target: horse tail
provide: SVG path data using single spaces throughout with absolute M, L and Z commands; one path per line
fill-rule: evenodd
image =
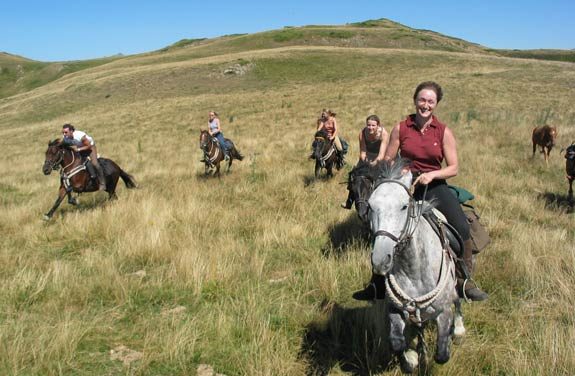
M 236 148 L 234 145 L 230 151 L 231 156 L 235 159 L 242 161 L 244 157 Z
M 131 175 L 120 169 L 120 176 L 128 189 L 137 188 L 137 185 L 135 179 Z

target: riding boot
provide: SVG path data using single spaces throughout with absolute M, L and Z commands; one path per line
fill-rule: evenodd
M 482 301 L 488 299 L 488 294 L 480 289 L 471 278 L 473 270 L 473 244 L 471 238 L 463 242 L 463 258 L 458 260 L 456 271 L 457 275 L 457 291 L 460 297 L 473 301 Z M 464 285 L 465 287 L 465 291 L 463 291 Z
M 343 204 L 341 204 L 341 207 L 348 210 L 352 208 L 354 200 L 354 195 L 352 191 L 350 189 L 346 202 Z
M 96 168 L 92 163 L 88 162 L 86 165 L 86 167 L 90 176 L 91 179 L 94 180 L 98 177 Z
M 98 177 L 99 185 L 99 190 L 101 191 L 105 191 L 106 189 L 106 183 L 104 173 L 102 168 L 100 164 L 99 163 L 95 163 L 94 166 L 96 169 Z
M 380 275 L 372 273 L 372 276 L 369 284 L 362 290 L 357 291 L 352 294 L 352 297 L 357 300 L 367 301 L 372 300 L 385 298 L 385 276 Z

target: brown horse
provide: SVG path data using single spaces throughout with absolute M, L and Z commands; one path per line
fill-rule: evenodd
M 555 141 L 557 136 L 557 132 L 556 127 L 552 127 L 548 125 L 545 125 L 541 127 L 536 127 L 533 129 L 532 136 L 533 151 L 532 158 L 535 154 L 537 146 L 540 146 L 541 150 L 541 153 L 543 153 L 546 164 L 548 165 L 549 154 L 553 146 L 555 146 Z
M 61 203 L 66 195 L 69 203 L 75 205 L 76 201 L 71 195 L 72 191 L 79 193 L 98 191 L 99 185 L 96 179 L 92 177 L 88 170 L 91 166 L 89 161 L 82 161 L 80 153 L 74 151 L 58 139 L 49 142 L 45 160 L 42 170 L 45 175 L 49 175 L 52 171 L 60 168 L 60 184 L 58 197 L 49 212 L 44 215 L 44 219 L 49 220 Z M 122 170 L 114 161 L 104 158 L 99 158 L 99 162 L 103 170 L 106 182 L 106 191 L 108 192 L 110 200 L 116 198 L 115 190 L 120 176 L 128 188 L 135 188 L 136 184 L 133 177 Z
M 202 161 L 205 163 L 205 174 L 208 175 L 211 170 L 215 169 L 214 176 L 220 176 L 220 162 L 225 159 L 224 153 L 217 139 L 209 134 L 208 130 L 200 130 L 200 148 L 204 153 Z M 229 172 L 234 159 L 242 161 L 244 157 L 236 148 L 232 141 L 228 139 L 225 139 L 228 146 L 228 150 L 229 158 L 226 172 Z
M 313 144 L 313 151 L 310 157 L 311 159 L 315 159 L 315 179 L 319 178 L 322 167 L 325 168 L 327 172 L 327 177 L 333 177 L 333 168 L 335 164 L 337 169 L 340 167 L 337 164 L 338 154 L 335 146 L 332 140 L 329 139 L 326 131 L 322 129 L 316 132 Z
M 565 150 L 566 166 L 566 176 L 568 180 L 569 184 L 568 197 L 569 202 L 573 203 L 573 188 L 572 186 L 575 179 L 575 141 Z

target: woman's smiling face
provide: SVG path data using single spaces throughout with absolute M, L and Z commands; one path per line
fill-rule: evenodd
M 378 125 L 377 121 L 373 120 L 369 120 L 366 122 L 366 126 L 370 135 L 377 133 L 378 129 Z
M 418 94 L 415 101 L 416 111 L 419 116 L 426 118 L 431 116 L 434 110 L 437 105 L 437 95 L 434 90 L 430 89 L 421 89 Z

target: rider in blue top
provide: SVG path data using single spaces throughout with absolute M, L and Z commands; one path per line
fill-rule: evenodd
M 209 113 L 208 124 L 209 122 L 208 130 L 211 136 L 215 137 L 218 141 L 221 148 L 225 156 L 225 159 L 228 160 L 229 158 L 227 147 L 223 134 L 221 130 L 220 121 L 218 115 L 215 111 L 210 111 Z

